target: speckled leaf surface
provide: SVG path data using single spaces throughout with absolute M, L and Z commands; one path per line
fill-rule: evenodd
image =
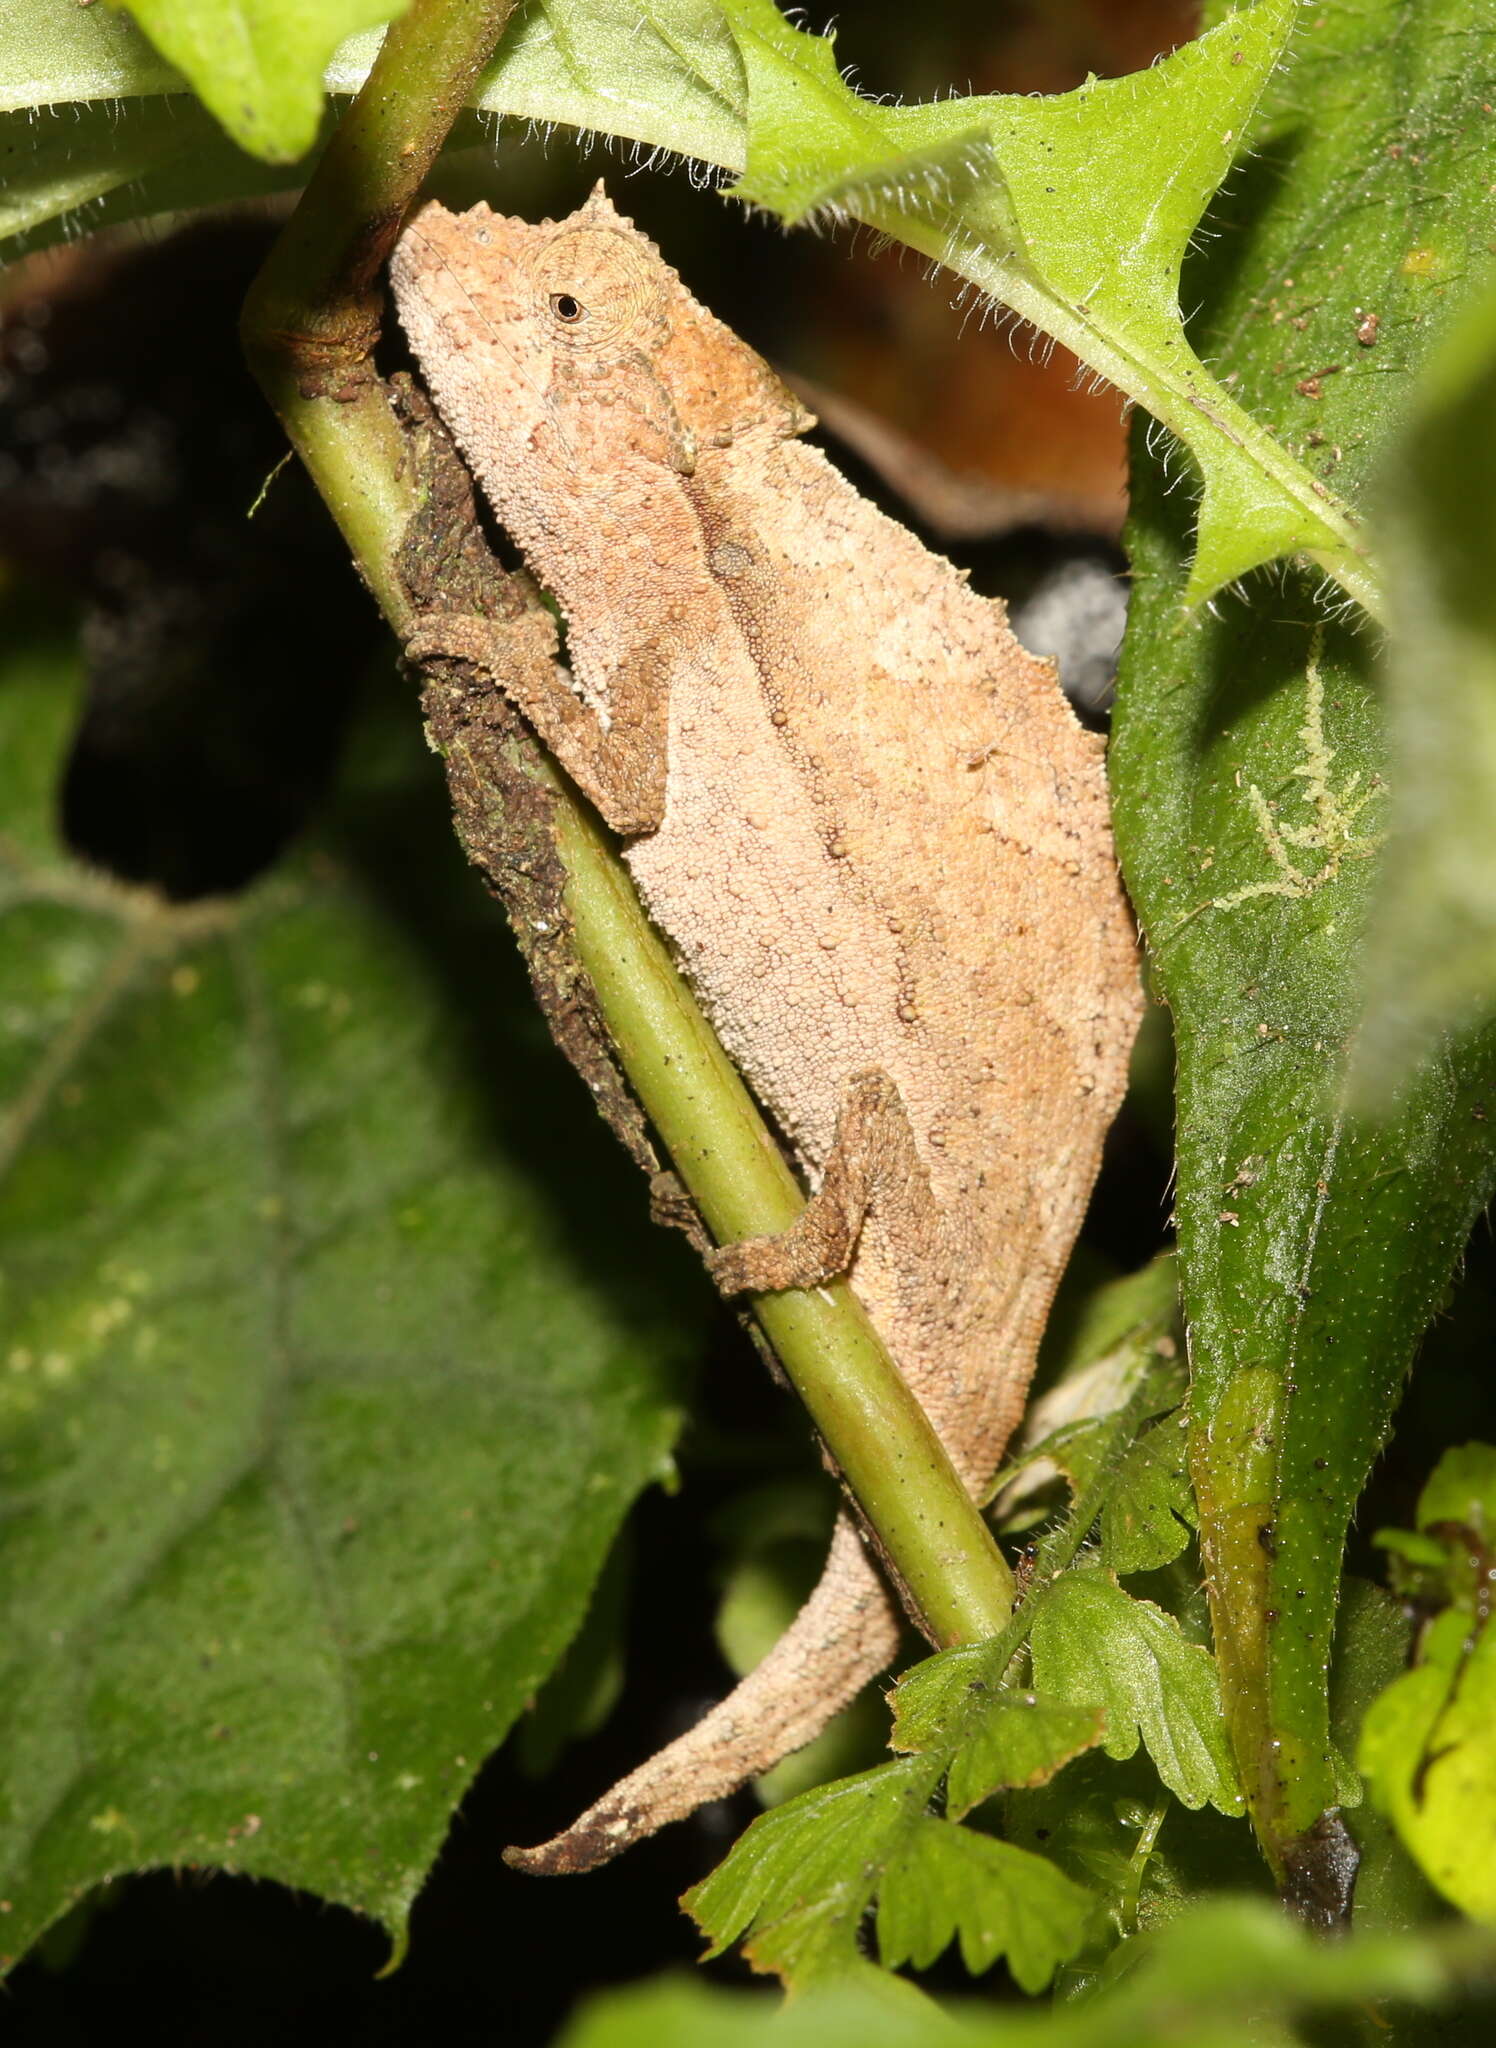
M 1192 1449 L 1227 1711 L 1259 1827 L 1278 1855 L 1335 1801 L 1324 1691 L 1345 1527 L 1390 1418 L 1416 1344 L 1493 1180 L 1493 1144 L 1483 1105 L 1496 1078 L 1496 1048 L 1484 1041 L 1425 1067 L 1390 1120 L 1368 1125 L 1347 1113 L 1341 1083 L 1360 1011 L 1359 948 L 1397 763 L 1389 761 L 1375 680 L 1376 636 L 1325 620 L 1317 590 L 1300 578 L 1185 620 L 1189 512 L 1139 447 L 1130 542 L 1136 585 L 1112 753 L 1119 847 L 1178 1040 L 1180 1281 L 1190 1327 Z M 1473 0 L 1387 6 L 1366 1 L 1307 21 L 1292 68 L 1270 88 L 1254 157 L 1216 213 L 1218 238 L 1187 276 L 1186 296 L 1202 302 L 1196 344 L 1328 486 L 1361 500 L 1426 354 L 1459 307 L 1489 214 L 1489 137 L 1496 30 Z
M 212 1866 L 278 1879 L 379 1918 L 396 1938 L 462 1793 L 574 1633 L 607 1544 L 634 1493 L 663 1467 L 675 1425 L 676 1372 L 695 1325 L 680 1264 L 646 1237 L 629 1177 L 534 1020 L 503 929 L 457 852 L 411 715 L 397 739 L 372 742 L 323 837 L 241 900 L 172 907 L 77 867 L 54 841 L 52 786 L 75 709 L 71 653 L 61 644 L 13 635 L 0 689 L 0 1463 L 0 1795 L 0 1943 L 12 1958 L 91 1884 L 146 1866 Z

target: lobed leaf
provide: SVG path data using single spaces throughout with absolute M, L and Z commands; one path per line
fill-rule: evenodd
M 1051 1321 L 1051 1332 L 1061 1332 L 1060 1375 L 1028 1412 L 1016 1454 L 995 1477 L 990 1488 L 1004 1516 L 1029 1493 L 1047 1483 L 1051 1465 L 1068 1478 L 1077 1509 L 1088 1508 L 1091 1522 L 1102 1508 L 1142 1427 L 1180 1405 L 1187 1383 L 1180 1352 L 1177 1288 L 1172 1253 L 1163 1254 L 1141 1270 L 1099 1287 L 1084 1304 L 1073 1330 L 1066 1332 L 1062 1316 Z
M 660 1470 L 675 1426 L 675 1374 L 693 1323 L 656 1257 L 598 1227 L 563 1189 L 591 1183 L 565 1156 L 593 1144 L 586 1098 L 535 1044 L 527 993 L 495 978 L 508 938 L 468 878 L 413 729 L 390 757 L 371 752 L 330 828 L 301 861 L 242 898 L 175 907 L 77 866 L 55 841 L 54 790 L 74 705 L 72 652 L 14 630 L 0 690 L 0 1103 L 1 1476 L 7 1509 L 0 1559 L 0 1892 L 6 1953 L 13 1958 L 90 1886 L 138 1868 L 193 1865 L 274 1878 L 381 1919 L 397 1942 L 459 1798 L 576 1630 L 601 1558 L 632 1496 Z M 382 850 L 392 845 L 422 901 L 419 935 L 407 923 Z
M 778 1973 L 796 1992 L 866 1971 L 856 1939 L 863 1916 L 876 1900 L 879 1952 L 888 1970 L 907 1962 L 926 1968 L 955 1939 L 970 1970 L 983 1972 L 1005 1957 L 1019 1985 L 1032 1992 L 1044 1988 L 1059 1963 L 1078 1952 L 1089 1936 L 1095 1911 L 1091 1895 L 1039 1856 L 926 1814 L 945 1760 L 917 1758 L 891 1764 L 801 1795 L 755 1821 L 716 1872 L 682 1901 L 712 1942 L 712 1956 L 740 1937 L 753 1967 Z
M 1132 1599 L 1104 1570 L 1076 1568 L 1057 1581 L 1038 1604 L 1030 1636 L 1034 1685 L 1057 1699 L 1104 1710 L 1106 1729 L 1103 1746 L 1111 1758 L 1126 1759 L 1144 1743 L 1164 1785 L 1189 1809 L 1209 1803 L 1227 1815 L 1243 1811 L 1222 1718 L 1219 1683 L 1211 1654 L 1184 1638 L 1175 1619 L 1151 1603 Z
M 1082 1950 L 1097 1916 L 1094 1897 L 1041 1856 L 949 1821 L 925 1816 L 903 1836 L 887 1864 L 879 1887 L 876 1924 L 880 1955 L 886 1967 L 929 1968 L 955 1939 L 967 1971 L 978 1976 L 1003 1959 L 1020 1988 L 1033 1995 L 1047 1987 L 1060 1964 Z
M 919 1758 L 878 1767 L 800 1795 L 754 1821 L 719 1867 L 681 1901 L 712 1944 L 707 1954 L 714 1957 L 741 1938 L 749 1963 L 797 1988 L 856 1970 L 861 1960 L 856 1932 L 877 1892 L 884 1869 L 925 1811 L 941 1775 L 943 1764 Z
M 1188 1547 L 1197 1516 L 1187 1468 L 1188 1417 L 1178 1409 L 1141 1436 L 1127 1452 L 1116 1473 L 1102 1509 L 1100 1562 L 1120 1574 L 1155 1570 L 1173 1561 Z
M 897 1751 L 916 1754 L 952 1753 L 946 1788 L 946 1811 L 957 1821 L 997 1790 L 1047 1783 L 1066 1763 L 1103 1740 L 1105 1722 L 1100 1706 L 1078 1707 L 1025 1690 L 994 1687 L 988 1678 L 992 1661 L 986 1645 L 965 1645 L 935 1655 L 902 1674 L 893 1696 L 894 1725 L 888 1744 Z

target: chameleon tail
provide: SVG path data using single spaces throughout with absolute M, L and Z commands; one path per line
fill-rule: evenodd
M 557 1837 L 533 1848 L 506 1848 L 503 1859 L 517 1869 L 536 1875 L 566 1875 L 594 1868 L 665 1825 L 728 1793 L 812 1740 L 832 1716 L 894 1659 L 901 1634 L 893 1604 L 847 1515 L 839 1516 L 822 1576 L 793 1623 L 760 1664 L 690 1730 L 631 1773 Z

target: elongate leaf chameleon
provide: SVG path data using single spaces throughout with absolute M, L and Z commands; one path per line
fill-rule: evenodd
M 761 359 L 703 308 L 600 190 L 559 224 L 425 206 L 402 236 L 391 268 L 397 305 L 430 392 L 498 515 L 567 619 L 571 676 L 556 663 L 548 619 L 515 627 L 434 615 L 411 652 L 460 656 L 491 672 L 624 842 L 628 866 L 728 1051 L 785 1138 L 813 1196 L 793 1231 L 718 1250 L 713 1268 L 724 1291 L 809 1286 L 844 1270 L 973 1491 L 993 1473 L 1024 1402 L 1044 1321 L 1121 1094 L 1139 1007 L 1132 927 L 1117 882 L 1099 742 L 1074 720 L 1050 664 L 1030 656 L 1008 632 L 1004 611 L 862 498 L 800 435 L 813 422 Z M 542 1873 L 586 1869 L 799 1748 L 896 1653 L 897 1612 L 850 1518 L 841 1516 L 819 1586 L 773 1652 L 697 1725 L 613 1789 L 555 1841 L 509 1858 Z

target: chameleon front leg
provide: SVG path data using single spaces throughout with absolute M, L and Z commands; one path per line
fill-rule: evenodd
M 422 618 L 406 642 L 406 657 L 417 663 L 436 657 L 465 661 L 494 679 L 613 830 L 626 838 L 656 831 L 664 815 L 667 760 L 668 682 L 651 645 L 637 649 L 611 670 L 608 681 L 610 715 L 607 724 L 577 696 L 556 656 L 555 628 L 548 615 L 538 608 L 508 620 L 434 611 Z
M 942 1222 L 902 1096 L 893 1080 L 880 1070 L 853 1074 L 844 1093 L 820 1184 L 793 1225 L 778 1235 L 745 1239 L 707 1254 L 708 1268 L 723 1295 L 811 1288 L 848 1271 L 865 1218 L 872 1204 L 897 1221 L 911 1270 L 927 1270 L 936 1250 Z

